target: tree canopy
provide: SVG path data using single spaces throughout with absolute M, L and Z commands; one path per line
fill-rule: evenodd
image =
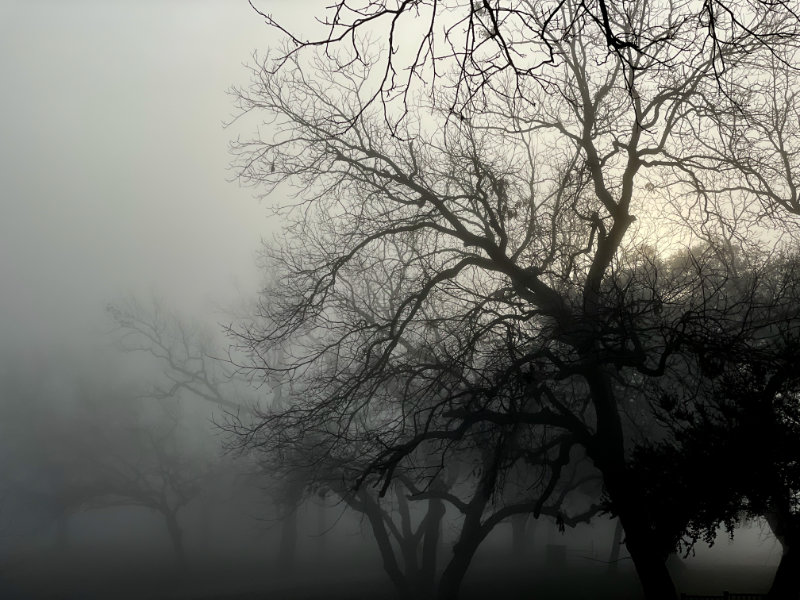
M 251 86 L 233 90 L 242 114 L 263 118 L 269 134 L 235 142 L 233 149 L 240 179 L 273 196 L 294 194 L 277 208 L 285 233 L 265 248 L 265 262 L 272 275 L 253 320 L 236 331 L 253 370 L 291 382 L 298 390 L 290 402 L 267 413 L 243 436 L 256 447 L 261 437 L 296 442 L 305 434 L 327 454 L 358 452 L 354 485 L 378 479 L 385 491 L 399 470 L 413 468 L 423 474 L 467 448 L 498 443 L 509 466 L 515 454 L 540 460 L 555 482 L 578 448 L 602 474 L 607 505 L 623 522 L 628 547 L 648 598 L 674 598 L 675 590 L 663 561 L 675 544 L 652 533 L 652 508 L 632 466 L 632 449 L 643 427 L 654 426 L 646 391 L 665 382 L 685 388 L 713 362 L 714 348 L 756 349 L 762 336 L 774 337 L 773 317 L 796 329 L 793 288 L 770 305 L 775 278 L 762 277 L 795 234 L 794 44 L 798 21 L 789 4 L 756 2 L 658 2 L 446 3 L 424 2 L 336 4 L 327 18 L 328 31 L 321 40 L 306 42 L 290 36 L 285 47 L 253 66 Z M 404 27 L 417 35 L 395 36 Z

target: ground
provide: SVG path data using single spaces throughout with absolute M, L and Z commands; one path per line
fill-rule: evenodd
M 323 569 L 300 569 L 293 578 L 264 568 L 254 575 L 254 565 L 216 563 L 191 566 L 182 576 L 176 576 L 173 568 L 167 564 L 159 568 L 141 563 L 117 564 L 114 569 L 99 559 L 95 569 L 59 569 L 57 565 L 41 564 L 39 572 L 47 576 L 35 577 L 36 566 L 31 564 L 27 572 L 6 575 L 4 584 L 0 583 L 0 598 L 7 600 L 361 600 L 392 600 L 396 597 L 385 576 L 378 570 L 372 569 L 359 573 L 330 572 Z M 642 595 L 630 564 L 619 565 L 616 574 L 609 571 L 606 564 L 571 564 L 562 568 L 540 565 L 527 570 L 500 564 L 475 568 L 464 583 L 462 600 L 484 600 L 488 598 L 515 600 L 638 600 Z M 764 592 L 769 584 L 773 567 L 737 565 L 712 567 L 695 565 L 677 569 L 674 575 L 679 590 L 699 594 L 722 594 L 723 590 L 734 592 Z

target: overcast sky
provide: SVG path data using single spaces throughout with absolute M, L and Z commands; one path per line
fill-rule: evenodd
M 66 339 L 104 325 L 104 304 L 129 294 L 161 296 L 172 305 L 191 311 L 205 311 L 214 305 L 235 302 L 239 288 L 246 294 L 256 288 L 255 255 L 260 239 L 274 227 L 268 211 L 253 198 L 253 191 L 229 182 L 227 143 L 235 133 L 221 128 L 234 107 L 226 91 L 231 85 L 246 83 L 248 75 L 243 66 L 254 50 L 273 46 L 277 38 L 243 0 L 12 0 L 0 0 L 0 288 L 0 344 Z

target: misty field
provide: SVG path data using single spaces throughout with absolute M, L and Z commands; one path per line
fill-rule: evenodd
M 371 551 L 372 540 L 363 538 L 353 523 L 338 523 L 321 545 L 319 537 L 302 536 L 297 561 L 290 570 L 276 568 L 276 557 L 258 559 L 258 553 L 271 543 L 270 531 L 254 540 L 244 537 L 221 554 L 209 549 L 204 557 L 195 547 L 186 566 L 179 571 L 156 529 L 147 532 L 162 541 L 133 536 L 128 544 L 91 541 L 78 530 L 72 531 L 73 547 L 66 552 L 52 548 L 6 558 L 0 577 L 0 598 L 12 600 L 83 600 L 115 598 L 122 600 L 393 600 L 399 597 Z M 507 533 L 498 533 L 478 556 L 464 583 L 461 597 L 467 600 L 490 598 L 564 600 L 639 600 L 643 596 L 630 559 L 624 556 L 613 568 L 605 557 L 608 531 L 581 531 L 565 536 L 540 526 L 537 530 L 544 539 L 529 545 L 522 560 L 509 551 Z M 682 560 L 670 558 L 670 568 L 679 590 L 698 594 L 721 595 L 724 590 L 739 592 L 764 592 L 769 586 L 776 559 L 774 543 L 762 538 L 759 531 L 744 529 L 739 544 L 720 542 L 725 548 L 700 548 L 694 557 Z M 125 538 L 125 530 L 117 530 L 117 539 Z M 317 517 L 313 512 L 303 518 Z

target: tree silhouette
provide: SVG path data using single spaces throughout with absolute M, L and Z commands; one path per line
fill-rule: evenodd
M 188 395 L 191 401 L 202 401 L 225 412 L 215 419 L 222 425 L 228 417 L 237 419 L 243 415 L 252 415 L 258 404 L 258 398 L 248 379 L 239 372 L 219 342 L 214 340 L 212 334 L 196 323 L 190 322 L 167 310 L 156 299 L 147 305 L 133 298 L 126 301 L 108 305 L 107 309 L 117 328 L 117 342 L 123 351 L 142 353 L 154 359 L 157 373 L 146 396 L 155 401 L 176 405 L 181 395 Z M 248 475 L 251 484 L 256 478 L 280 515 L 280 539 L 277 551 L 277 566 L 283 572 L 290 572 L 295 567 L 298 535 L 297 509 L 303 498 L 306 481 L 296 475 L 283 477 L 278 486 L 272 472 L 259 472 Z M 273 402 L 280 405 L 281 385 L 272 380 L 269 387 Z M 264 477 L 270 482 L 264 487 Z
M 318 31 L 313 38 L 293 32 L 251 0 L 250 5 L 273 28 L 282 33 L 289 43 L 275 58 L 274 71 L 306 52 L 323 50 L 333 65 L 357 61 L 370 64 L 374 75 L 362 91 L 366 105 L 379 104 L 390 127 L 401 116 L 414 112 L 413 105 L 416 94 L 435 94 L 444 76 L 451 91 L 442 104 L 459 118 L 468 118 L 499 96 L 527 104 L 533 101 L 527 94 L 531 80 L 545 86 L 552 85 L 551 71 L 557 71 L 565 44 L 575 35 L 591 37 L 597 62 L 616 65 L 625 81 L 632 84 L 646 69 L 675 70 L 681 75 L 700 64 L 707 75 L 723 89 L 737 79 L 741 48 L 756 48 L 759 56 L 773 57 L 778 65 L 793 64 L 783 53 L 784 47 L 795 45 L 800 22 L 796 9 L 787 1 L 743 0 L 730 1 L 634 2 L 622 6 L 603 0 L 567 3 L 555 0 L 534 3 L 522 0 L 501 4 L 485 0 L 448 3 L 437 0 L 390 2 L 380 0 L 364 4 L 347 0 L 333 2 L 318 19 Z M 388 41 L 377 55 L 371 56 L 364 41 L 376 35 Z M 631 85 L 628 89 L 631 101 L 640 96 Z M 755 56 L 746 65 L 759 64 Z M 346 58 L 336 54 L 344 48 Z
M 24 435 L 5 430 L 5 451 L 15 459 L 3 464 L 1 488 L 11 501 L 6 519 L 25 521 L 29 512 L 41 522 L 55 522 L 58 551 L 67 554 L 70 550 L 67 521 L 75 514 L 102 508 L 140 506 L 153 510 L 162 517 L 179 567 L 185 566 L 185 554 L 179 513 L 200 494 L 207 466 L 191 455 L 186 445 L 185 426 L 178 413 L 144 403 L 134 387 L 106 380 L 106 376 L 91 375 L 60 377 L 58 373 L 39 372 L 37 380 L 31 380 L 25 368 L 17 368 L 12 377 L 3 379 L 4 397 L 3 416 L 7 427 L 25 422 L 30 429 Z
M 716 236 L 729 241 L 777 247 L 768 230 L 791 231 L 791 212 L 764 221 L 767 194 L 758 185 L 787 178 L 794 154 L 770 165 L 773 174 L 762 181 L 752 177 L 761 166 L 741 160 L 742 148 L 770 142 L 767 127 L 747 128 L 765 114 L 756 98 L 768 98 L 768 80 L 785 92 L 777 105 L 793 105 L 791 77 L 775 79 L 775 68 L 789 74 L 797 20 L 788 5 L 756 2 L 657 3 L 641 0 L 612 8 L 606 3 L 561 2 L 550 5 L 463 3 L 446 10 L 438 3 L 370 4 L 364 9 L 338 3 L 320 43 L 295 41 L 253 68 L 252 86 L 234 91 L 243 115 L 264 116 L 272 136 L 238 140 L 233 146 L 241 179 L 268 193 L 294 186 L 295 200 L 278 209 L 286 234 L 265 251 L 274 279 L 261 298 L 260 316 L 238 330 L 254 373 L 279 373 L 295 381 L 313 381 L 301 403 L 265 420 L 299 421 L 343 445 L 356 443 L 363 458 L 360 482 L 379 475 L 387 491 L 398 470 L 419 451 L 435 464 L 475 433 L 522 427 L 531 455 L 549 447 L 551 468 L 558 464 L 553 438 L 582 448 L 602 475 L 609 506 L 624 526 L 626 543 L 648 598 L 674 598 L 675 591 L 665 564 L 671 541 L 652 532 L 653 509 L 631 466 L 632 445 L 642 424 L 653 421 L 642 390 L 663 377 L 680 386 L 690 350 L 704 358 L 699 368 L 714 367 L 698 342 L 746 315 L 753 296 L 735 296 L 738 266 L 721 251 L 666 268 L 670 250 Z M 386 46 L 352 34 L 385 24 L 394 33 L 413 17 L 425 21 L 418 47 L 389 37 Z M 375 290 L 392 290 L 373 310 Z M 411 61 L 402 81 L 395 61 Z M 780 157 L 783 141 L 771 145 Z M 728 270 L 721 281 L 712 270 Z M 359 428 L 365 414 L 371 426 Z
M 547 516 L 554 519 L 561 529 L 589 521 L 602 508 L 599 502 L 584 502 L 579 510 L 565 510 L 565 502 L 587 492 L 597 500 L 597 474 L 582 461 L 569 461 L 568 472 L 551 474 L 549 484 L 543 488 L 530 482 L 546 479 L 547 463 L 528 460 L 519 465 L 520 455 L 502 446 L 508 443 L 507 439 L 475 445 L 473 451 L 453 450 L 446 466 L 426 464 L 428 458 L 423 451 L 396 466 L 391 485 L 380 494 L 375 486 L 379 481 L 358 483 L 368 466 L 362 459 L 359 444 L 346 443 L 347 455 L 341 450 L 331 452 L 333 439 L 294 429 L 285 437 L 278 434 L 278 427 L 283 430 L 286 421 L 264 413 L 263 421 L 254 426 L 243 420 L 230 426 L 242 450 L 257 452 L 264 462 L 264 471 L 304 486 L 307 494 L 336 496 L 349 508 L 365 517 L 382 558 L 384 569 L 401 597 L 455 599 L 476 550 L 488 534 L 502 522 L 517 515 Z M 443 569 L 438 573 L 441 538 L 440 530 L 448 505 L 460 515 L 452 523 L 457 529 L 457 538 L 452 549 L 443 554 Z
M 706 332 L 690 346 L 698 366 L 693 394 L 678 395 L 666 390 L 655 391 L 659 418 L 670 426 L 671 436 L 655 444 L 642 444 L 636 449 L 634 463 L 654 509 L 654 528 L 663 532 L 674 546 L 688 549 L 700 538 L 712 544 L 720 525 L 731 534 L 740 518 L 764 517 L 784 550 L 768 597 L 795 598 L 800 588 L 797 572 L 797 492 L 800 482 L 798 469 L 798 440 L 797 372 L 800 326 L 797 299 L 797 256 L 774 258 L 769 272 L 761 272 L 756 297 L 745 302 L 756 318 L 739 320 L 733 327 Z M 740 272 L 739 283 L 754 276 Z M 758 331 L 741 334 L 755 325 Z

